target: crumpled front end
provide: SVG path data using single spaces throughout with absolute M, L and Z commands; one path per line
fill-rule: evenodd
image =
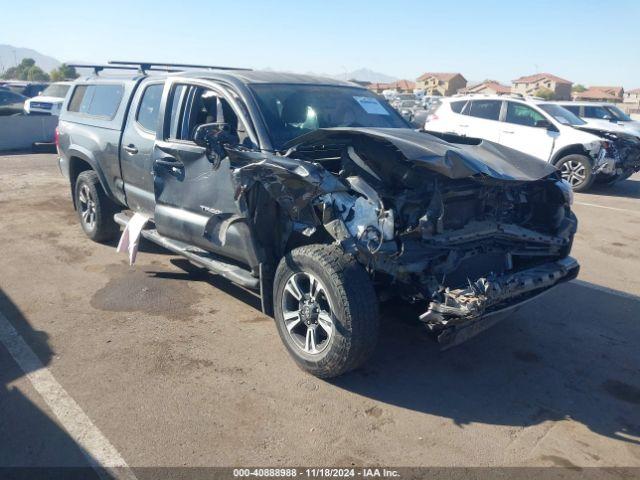
M 291 231 L 306 236 L 310 242 L 337 242 L 360 262 L 369 273 L 381 297 L 399 296 L 409 301 L 424 304 L 425 312 L 420 318 L 441 342 L 449 344 L 462 337 L 461 331 L 476 331 L 487 315 L 514 306 L 578 274 L 578 264 L 568 256 L 578 222 L 570 208 L 572 194 L 570 186 L 546 163 L 527 157 L 518 158 L 514 165 L 508 161 L 513 152 L 487 142 L 453 145 L 424 133 L 368 129 L 331 129 L 304 137 L 283 156 L 238 166 L 234 173 L 240 192 L 260 183 L 289 214 Z

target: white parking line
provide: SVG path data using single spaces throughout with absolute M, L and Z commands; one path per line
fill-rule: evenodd
M 101 478 L 113 478 L 113 474 L 118 478 L 134 480 L 135 476 L 117 450 L 92 422 L 77 403 L 56 380 L 18 333 L 6 317 L 0 311 L 0 340 L 23 371 L 33 386 L 74 441 L 80 446 L 88 461 Z
M 621 208 L 605 206 L 601 205 L 583 202 L 575 201 L 574 204 L 586 206 L 596 207 L 606 209 L 625 212 L 627 213 L 631 213 L 640 214 L 640 211 L 636 210 L 625 209 Z

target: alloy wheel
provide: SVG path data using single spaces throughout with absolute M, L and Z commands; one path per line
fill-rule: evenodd
M 571 187 L 576 187 L 584 182 L 586 178 L 586 168 L 581 162 L 570 160 L 561 165 L 560 171 L 563 179 L 570 183 Z
M 91 231 L 95 226 L 97 218 L 97 208 L 95 200 L 93 197 L 91 190 L 87 184 L 81 184 L 78 199 L 78 206 L 83 224 Z
M 323 352 L 329 344 L 334 332 L 334 324 L 331 304 L 324 285 L 314 275 L 304 272 L 299 272 L 291 275 L 286 282 L 282 298 L 282 309 L 284 321 L 288 334 L 297 348 L 310 355 L 316 355 Z

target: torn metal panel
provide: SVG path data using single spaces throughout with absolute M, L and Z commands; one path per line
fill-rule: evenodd
M 307 208 L 312 201 L 321 195 L 330 192 L 347 191 L 348 187 L 337 177 L 318 165 L 266 152 L 261 152 L 234 150 L 228 149 L 232 168 L 232 178 L 236 186 L 236 201 L 257 183 L 261 184 L 286 212 L 290 214 L 293 220 L 303 220 L 306 212 L 309 221 Z

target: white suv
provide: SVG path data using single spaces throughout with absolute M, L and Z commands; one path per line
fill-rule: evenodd
M 506 146 L 554 164 L 561 172 L 562 177 L 569 182 L 575 191 L 583 191 L 589 188 L 599 173 L 610 175 L 615 171 L 615 160 L 606 158 L 605 141 L 595 135 L 576 129 L 571 125 L 585 125 L 584 121 L 558 105 L 537 99 L 506 96 L 471 95 L 443 99 L 441 104 L 427 119 L 424 128 L 427 132 L 451 133 L 459 135 L 480 138 Z

